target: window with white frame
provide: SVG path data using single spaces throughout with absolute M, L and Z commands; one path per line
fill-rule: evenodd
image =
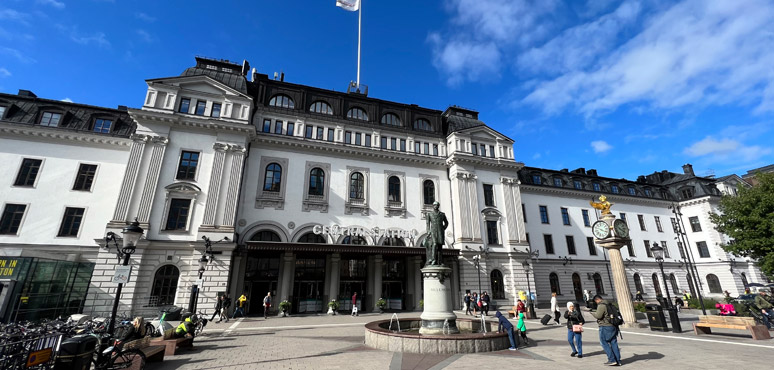
M 331 167 L 329 163 L 313 162 L 306 162 L 305 180 L 306 190 L 304 193 L 304 197 L 302 210 L 306 212 L 314 210 L 319 211 L 324 213 L 328 211 L 328 205 Z

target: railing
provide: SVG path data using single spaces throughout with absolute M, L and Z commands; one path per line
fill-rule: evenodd
M 0 344 L 0 369 L 7 370 L 36 369 L 53 369 L 56 357 L 62 338 L 62 334 L 51 334 L 35 338 Z

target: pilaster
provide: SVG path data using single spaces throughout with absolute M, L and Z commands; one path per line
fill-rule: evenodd
M 148 224 L 149 220 L 151 208 L 154 199 L 164 155 L 165 149 L 168 142 L 167 137 L 155 136 L 150 138 L 152 146 L 152 151 L 148 168 L 148 172 L 141 197 L 138 212 L 138 219 L 140 223 Z
M 225 208 L 221 225 L 227 227 L 233 228 L 236 215 L 236 209 L 239 192 L 239 188 L 241 181 L 243 167 L 244 155 L 246 150 L 245 147 L 238 145 L 231 145 L 229 149 L 232 158 L 231 167 L 231 172 L 228 185 Z
M 133 141 L 130 151 L 127 165 L 121 186 L 118 199 L 113 217 L 113 221 L 124 222 L 129 220 L 128 214 L 130 201 L 133 193 L 136 182 L 141 160 L 143 156 L 145 145 L 148 139 L 147 135 L 134 134 L 130 136 Z
M 223 143 L 216 143 L 212 146 L 215 151 L 213 164 L 210 179 L 209 187 L 207 191 L 207 196 L 204 214 L 204 218 L 202 226 L 213 226 L 215 223 L 215 219 L 217 208 L 219 201 L 219 196 L 221 184 L 221 180 L 223 176 L 223 167 L 225 159 L 225 153 L 228 148 L 228 145 Z

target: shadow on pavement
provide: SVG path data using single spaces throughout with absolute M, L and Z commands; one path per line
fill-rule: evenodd
M 625 365 L 630 364 L 637 361 L 646 360 L 654 360 L 661 359 L 665 357 L 663 354 L 656 352 L 651 351 L 646 354 L 634 354 L 634 356 L 624 359 L 620 362 Z

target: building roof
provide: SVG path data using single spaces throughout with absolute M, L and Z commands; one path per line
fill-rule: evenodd
M 181 76 L 193 76 L 206 75 L 244 94 L 248 94 L 247 85 L 247 81 L 244 75 L 243 66 L 248 64 L 241 65 L 225 60 L 220 60 L 202 57 L 196 57 L 197 65 L 184 70 Z

